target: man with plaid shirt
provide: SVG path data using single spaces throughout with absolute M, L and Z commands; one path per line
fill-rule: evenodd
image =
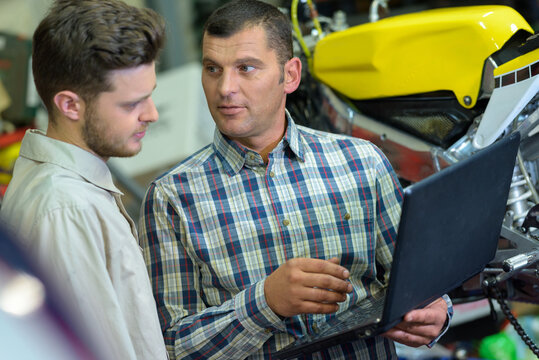
M 304 334 L 312 332 L 338 312 L 382 289 L 387 284 L 400 214 L 402 191 L 396 176 L 384 155 L 373 144 L 360 139 L 320 132 L 296 125 L 285 109 L 286 95 L 296 90 L 301 78 L 301 61 L 292 56 L 292 42 L 289 21 L 279 10 L 268 4 L 254 0 L 240 0 L 226 4 L 211 15 L 204 28 L 202 82 L 210 111 L 217 127 L 213 142 L 176 166 L 151 184 L 142 207 L 140 237 L 169 354 L 176 359 L 270 359 L 271 355 Z M 440 298 L 423 309 L 409 312 L 403 322 L 383 336 L 334 346 L 312 355 L 313 359 L 396 358 L 393 340 L 414 346 L 431 344 L 439 337 L 452 311 L 449 299 Z

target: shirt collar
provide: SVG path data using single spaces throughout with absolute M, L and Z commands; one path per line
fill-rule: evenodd
M 288 145 L 288 146 L 292 152 L 302 163 L 305 159 L 305 142 L 302 135 L 299 130 L 288 111 L 286 109 L 286 114 L 288 121 L 288 125 L 287 130 L 283 139 Z
M 237 174 L 244 166 L 250 167 L 263 166 L 262 157 L 257 153 L 231 140 L 222 134 L 216 126 L 214 134 L 213 146 L 216 153 L 223 163 L 224 169 L 230 176 Z M 301 135 L 295 123 L 286 109 L 287 123 L 287 129 L 284 136 L 276 147 L 270 152 L 270 158 L 280 156 L 288 150 L 301 161 L 304 161 L 304 146 Z
M 48 137 L 42 131 L 35 129 L 30 129 L 26 133 L 21 145 L 20 155 L 33 161 L 50 163 L 61 167 L 71 171 L 79 175 L 89 182 L 108 191 L 115 193 L 122 194 L 122 192 L 114 185 L 111 172 L 105 162 L 95 155 L 74 145 Z

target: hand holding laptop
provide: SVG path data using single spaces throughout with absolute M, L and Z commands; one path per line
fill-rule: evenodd
M 339 307 L 338 303 L 346 300 L 346 294 L 352 292 L 352 286 L 347 280 L 350 274 L 347 269 L 338 264 L 339 260 L 335 258 L 328 260 L 304 258 L 298 258 L 289 260 L 272 273 L 265 281 L 264 290 L 267 303 L 276 314 L 284 317 L 288 317 L 303 313 L 318 314 L 326 314 L 336 312 Z
M 439 298 L 421 309 L 412 310 L 405 315 L 403 321 L 382 335 L 398 342 L 413 347 L 417 347 L 431 343 L 440 333 L 447 319 L 447 304 L 443 298 Z

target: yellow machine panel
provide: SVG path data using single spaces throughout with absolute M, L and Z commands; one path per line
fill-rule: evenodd
M 530 73 L 531 71 L 531 65 L 539 63 L 539 48 L 536 49 L 518 57 L 501 65 L 494 70 L 494 77 L 506 74 L 516 70 L 525 69 L 530 66 Z
M 468 108 L 475 106 L 479 93 L 485 60 L 493 53 L 500 49 L 511 36 L 522 29 L 533 35 L 533 30 L 520 14 L 510 7 L 503 6 L 486 5 L 437 9 L 385 18 L 377 22 L 358 25 L 343 31 L 330 34 L 317 43 L 313 56 L 313 72 L 318 79 L 337 91 L 352 99 L 359 100 L 410 95 L 443 90 L 452 91 L 462 106 Z

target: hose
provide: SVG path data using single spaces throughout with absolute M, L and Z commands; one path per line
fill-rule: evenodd
M 307 59 L 309 69 L 312 74 L 312 56 L 310 51 L 304 40 L 303 36 L 300 29 L 297 15 L 297 11 L 299 0 L 292 0 L 291 9 L 291 18 L 293 29 L 295 33 L 301 47 Z M 307 0 L 307 4 L 310 10 L 310 15 L 316 30 L 318 31 L 318 35 L 321 40 L 323 35 L 319 20 L 318 19 L 318 14 L 312 1 L 313 0 Z

